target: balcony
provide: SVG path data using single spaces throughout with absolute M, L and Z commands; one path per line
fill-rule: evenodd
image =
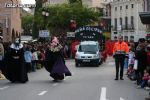
M 135 28 L 134 29 L 134 24 L 130 24 L 129 26 L 128 24 L 128 30 L 134 30 Z
M 122 30 L 134 30 L 134 28 L 135 30 L 134 25 L 130 25 L 132 24 L 128 25 L 122 25 Z
M 117 31 L 117 26 L 112 26 L 111 29 L 112 27 L 112 31 Z

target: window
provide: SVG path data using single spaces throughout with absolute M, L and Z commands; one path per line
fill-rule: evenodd
M 114 34 L 117 34 L 117 32 L 114 32 Z
M 134 4 L 131 4 L 131 8 L 134 8 Z
M 124 41 L 128 41 L 128 36 L 124 36 Z
M 98 50 L 98 46 L 96 45 L 80 45 L 79 47 L 79 51 L 84 52 L 82 51 L 87 52 L 96 52 Z
M 117 11 L 117 7 L 115 7 L 115 11 Z
M 120 18 L 120 24 L 122 27 L 122 18 Z
M 115 23 L 114 22 L 115 26 L 114 24 L 115 28 L 116 30 L 117 28 L 117 18 L 114 19 Z
M 128 9 L 128 5 L 126 5 L 126 9 Z
M 130 36 L 130 41 L 134 42 L 134 36 Z
M 134 26 L 134 18 L 135 17 L 131 16 L 131 27 L 133 30 Z
M 120 10 L 122 10 L 122 6 L 120 6 Z
M 127 29 L 128 23 L 128 17 L 125 17 L 125 29 Z
M 150 0 L 147 0 L 147 11 L 150 11 Z
M 117 40 L 117 36 L 114 36 L 114 40 Z

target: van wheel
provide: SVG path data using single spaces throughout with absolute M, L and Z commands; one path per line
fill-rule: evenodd
M 99 62 L 94 65 L 97 67 L 99 67 Z

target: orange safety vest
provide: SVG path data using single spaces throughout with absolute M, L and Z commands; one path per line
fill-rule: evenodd
M 121 43 L 117 42 L 114 44 L 113 50 L 113 54 L 117 52 L 118 51 L 122 51 L 126 53 L 126 55 L 129 51 L 129 48 L 127 44 L 128 43 L 126 43 L 122 41 Z

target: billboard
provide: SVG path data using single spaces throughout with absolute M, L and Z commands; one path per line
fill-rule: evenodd
M 50 37 L 50 34 L 48 30 L 40 30 L 39 33 L 39 37 L 44 37 L 42 38 Z
M 82 26 L 84 27 L 79 27 L 79 28 L 75 30 L 75 38 L 80 41 L 89 41 L 87 40 L 94 41 L 98 41 L 103 40 L 102 29 L 100 27 L 96 26 Z

